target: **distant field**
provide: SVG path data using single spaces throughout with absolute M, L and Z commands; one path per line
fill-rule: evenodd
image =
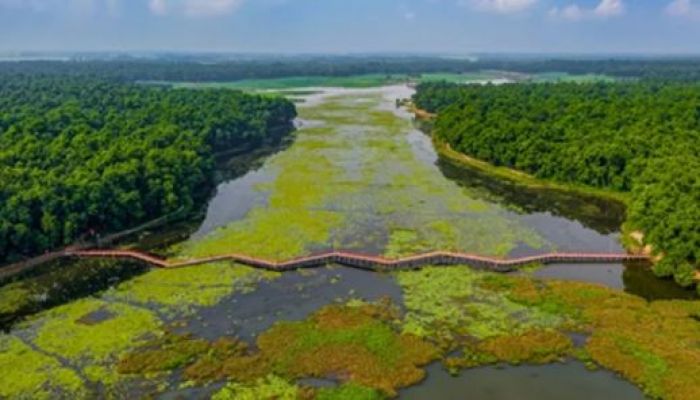
M 359 75 L 339 77 L 317 76 L 310 76 L 264 79 L 256 79 L 226 82 L 142 82 L 146 84 L 158 84 L 171 85 L 177 88 L 224 88 L 246 90 L 279 90 L 310 87 L 334 87 L 361 88 L 376 87 L 407 82 L 444 81 L 459 83 L 463 83 L 503 78 L 503 76 L 495 72 L 476 72 L 463 74 L 445 73 L 438 73 L 424 74 L 419 77 L 399 74 L 392 75 L 376 74 Z
M 545 73 L 539 73 L 531 76 L 531 82 L 576 82 L 580 83 L 599 82 L 613 82 L 617 80 L 616 78 L 610 76 L 598 74 L 572 75 L 567 73 L 557 72 L 549 72 Z
M 173 83 L 173 87 L 184 88 L 226 88 L 248 90 L 258 90 L 287 89 L 309 87 L 345 87 L 354 88 L 375 87 L 389 84 L 407 82 L 408 76 L 402 75 L 368 74 L 368 75 L 347 76 L 343 77 L 311 76 L 245 80 L 230 82 L 215 82 L 197 83 L 193 82 Z
M 502 82 L 510 80 L 508 74 L 495 71 L 482 71 L 458 74 L 454 73 L 429 73 L 418 76 L 411 76 L 403 74 L 386 75 L 382 74 L 371 74 L 336 77 L 328 76 L 308 76 L 262 79 L 255 79 L 225 82 L 181 82 L 155 81 L 141 82 L 147 84 L 171 85 L 176 88 L 185 88 L 206 89 L 217 88 L 234 89 L 250 91 L 263 91 L 286 90 L 302 88 L 325 87 L 368 88 L 410 82 L 429 82 L 444 81 L 454 83 L 470 83 L 490 81 Z M 571 75 L 567 73 L 550 72 L 531 75 L 529 81 L 534 82 L 590 82 L 613 81 L 616 79 L 605 75 L 588 74 L 584 75 Z

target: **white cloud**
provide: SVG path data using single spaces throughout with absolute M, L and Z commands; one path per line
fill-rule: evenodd
M 54 0 L 0 0 L 0 8 L 13 8 L 17 9 L 22 8 L 26 8 L 30 9 L 34 11 L 45 11 L 58 3 Z
M 109 15 L 114 16 L 118 16 L 121 6 L 121 0 L 0 0 L 0 8 L 19 9 L 28 10 L 34 12 L 45 12 L 64 13 L 70 15 L 81 17 L 91 16 L 99 12 L 105 12 Z
M 234 11 L 244 3 L 244 0 L 149 0 L 148 6 L 152 13 L 156 15 L 164 15 L 172 13 L 176 14 L 180 14 L 191 17 L 214 17 L 228 14 Z
M 183 3 L 184 14 L 191 16 L 217 16 L 230 13 L 240 6 L 243 2 L 243 0 L 184 0 Z
M 149 4 L 148 5 L 151 12 L 157 15 L 164 15 L 166 14 L 168 10 L 166 2 L 166 0 L 149 0 Z
M 507 14 L 522 11 L 536 4 L 538 0 L 460 0 L 459 3 L 463 5 L 467 4 L 471 5 L 477 9 L 490 12 Z
M 666 14 L 677 17 L 681 17 L 700 20 L 700 5 L 696 4 L 691 0 L 673 0 L 666 8 Z
M 599 4 L 593 8 L 585 8 L 575 4 L 571 4 L 562 8 L 556 7 L 552 8 L 548 14 L 552 17 L 575 21 L 587 19 L 603 19 L 618 16 L 624 14 L 625 10 L 625 6 L 623 0 L 601 0 Z
M 607 17 L 620 15 L 625 12 L 625 7 L 622 0 L 602 0 L 600 4 L 593 11 L 595 15 L 602 17 Z

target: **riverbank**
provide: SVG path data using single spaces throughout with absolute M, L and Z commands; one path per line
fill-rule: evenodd
M 0 398 L 71 398 L 120 397 L 193 398 L 267 397 L 292 398 L 392 398 L 410 386 L 425 383 L 426 365 L 439 365 L 450 372 L 488 366 L 547 364 L 556 373 L 567 369 L 561 362 L 577 358 L 589 367 L 615 371 L 626 379 L 609 377 L 639 397 L 643 394 L 626 380 L 657 398 L 697 399 L 700 352 L 694 338 L 700 337 L 699 301 L 647 299 L 585 279 L 540 278 L 527 271 L 517 274 L 493 273 L 462 265 L 376 272 L 331 265 L 279 273 L 242 266 L 229 259 L 192 268 L 151 268 L 127 281 L 113 283 L 110 288 L 35 314 L 0 335 L 0 364 L 14 366 L 0 376 Z M 504 259 L 566 251 L 620 252 L 617 229 L 603 230 L 563 213 L 512 201 L 473 180 L 446 175 L 429 137 L 413 128 L 409 113 L 395 107 L 395 98 L 406 96 L 405 86 L 371 90 L 329 91 L 300 106 L 301 117 L 308 121 L 290 147 L 266 160 L 260 168 L 234 180 L 220 184 L 197 233 L 166 250 L 172 261 L 240 252 L 274 261 L 331 251 L 379 254 L 391 260 L 436 249 L 452 249 Z M 561 196 L 548 197 L 548 191 L 522 191 L 512 184 L 513 194 L 528 197 L 543 195 L 538 202 L 570 206 Z M 583 386 L 594 374 L 581 367 L 570 373 L 569 380 Z M 521 382 L 504 372 L 498 384 L 521 389 Z M 607 270 L 607 266 L 570 265 L 580 271 Z M 596 213 L 607 205 L 582 199 Z M 423 397 L 441 397 L 434 386 Z M 537 385 L 547 385 L 547 380 L 534 375 Z M 471 393 L 467 384 L 454 393 Z M 605 386 L 606 393 L 614 394 L 613 386 Z
M 564 184 L 538 178 L 525 172 L 510 168 L 501 166 L 496 166 L 486 161 L 480 160 L 469 156 L 452 149 L 449 144 L 441 140 L 434 135 L 430 134 L 434 144 L 435 148 L 441 156 L 460 163 L 469 168 L 474 168 L 500 179 L 505 179 L 530 188 L 543 188 L 564 191 L 576 194 L 599 197 L 608 200 L 624 203 L 625 205 L 629 203 L 630 196 L 626 193 L 579 185 L 568 184 Z

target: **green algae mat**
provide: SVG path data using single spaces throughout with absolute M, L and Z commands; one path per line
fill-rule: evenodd
M 456 250 L 488 255 L 506 255 L 521 242 L 532 248 L 540 248 L 548 244 L 537 233 L 518 221 L 499 205 L 479 199 L 443 176 L 437 167 L 423 159 L 406 137 L 413 129 L 410 120 L 397 116 L 384 90 L 353 91 L 348 94 L 329 95 L 320 102 L 299 109 L 300 118 L 314 122 L 308 127 L 300 129 L 293 146 L 267 161 L 264 168 L 273 178 L 254 189 L 267 193 L 267 202 L 254 207 L 244 218 L 234 221 L 202 238 L 181 245 L 180 258 L 198 258 L 229 253 L 237 253 L 275 259 L 286 259 L 321 250 L 337 249 L 363 251 L 391 256 L 407 255 L 432 250 Z
M 227 263 L 221 263 L 180 270 L 153 270 L 100 293 L 36 314 L 0 336 L 0 398 L 48 399 L 185 397 L 223 399 L 384 399 L 401 395 L 401 389 L 421 383 L 427 366 L 436 362 L 452 373 L 485 366 L 581 362 L 591 369 L 611 370 L 651 398 L 700 399 L 700 301 L 651 301 L 591 283 L 533 279 L 531 275 L 510 276 L 476 271 L 468 267 L 430 268 L 387 275 L 365 272 L 349 275 L 341 267 L 277 275 Z M 389 104 L 396 88 L 376 90 L 340 91 L 311 96 L 299 113 L 306 122 L 291 147 L 269 159 L 262 168 L 267 177 L 254 187 L 266 200 L 252 205 L 244 217 L 222 222 L 221 227 L 176 246 L 171 252 L 181 259 L 236 252 L 273 258 L 286 258 L 333 248 L 372 252 L 395 256 L 436 249 L 448 249 L 503 256 L 524 245 L 537 250 L 556 246 L 507 209 L 445 179 L 419 136 L 411 136 L 411 123 Z M 232 328 L 238 320 L 260 329 L 247 336 Z M 23 296 L 18 286 L 0 301 L 0 308 Z M 282 297 L 295 306 L 288 309 L 273 300 Z M 317 385 L 308 379 L 331 381 L 331 385 Z

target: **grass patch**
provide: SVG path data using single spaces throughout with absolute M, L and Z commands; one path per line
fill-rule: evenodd
M 548 311 L 531 308 L 508 299 L 504 294 L 491 290 L 483 285 L 484 280 L 493 275 L 476 272 L 468 267 L 433 267 L 418 271 L 402 272 L 398 273 L 398 281 L 404 290 L 404 300 L 407 311 L 404 327 L 404 331 L 436 341 L 446 351 L 470 344 L 472 340 L 480 340 L 508 335 L 523 334 L 537 328 L 555 327 L 564 323 L 565 319 Z
M 68 398 L 82 398 L 86 397 L 83 380 L 73 371 L 63 367 L 57 359 L 34 350 L 18 339 L 3 334 L 0 338 L 0 363 L 3 367 L 0 376 L 0 397 L 4 398 L 27 399 L 53 399 L 59 394 Z
M 700 325 L 694 318 L 700 307 L 700 302 L 675 300 L 648 302 L 638 297 L 603 287 L 584 283 L 556 281 L 539 282 L 522 278 L 513 278 L 517 283 L 507 290 L 510 299 L 532 307 L 565 315 L 577 321 L 578 329 L 588 331 L 590 335 L 586 345 L 587 352 L 591 359 L 604 367 L 620 373 L 626 378 L 643 388 L 651 398 L 692 399 L 700 397 L 700 388 L 697 384 L 696 378 L 700 372 Z
M 521 241 L 536 249 L 547 245 L 544 239 L 518 221 L 505 215 L 500 207 L 475 198 L 466 190 L 446 178 L 433 166 L 418 157 L 405 135 L 413 129 L 410 121 L 398 117 L 391 111 L 380 107 L 384 101 L 380 93 L 368 93 L 332 96 L 320 104 L 300 109 L 300 117 L 307 120 L 320 121 L 323 125 L 300 129 L 294 144 L 284 152 L 269 159 L 264 167 L 274 179 L 256 189 L 268 193 L 268 203 L 254 208 L 242 219 L 235 221 L 201 239 L 185 243 L 180 250 L 180 259 L 237 252 L 274 259 L 285 259 L 323 250 L 344 249 L 398 256 L 423 251 L 448 249 L 495 255 L 505 255 Z
M 108 298 L 135 303 L 160 307 L 160 311 L 170 315 L 191 313 L 195 307 L 205 307 L 215 305 L 225 297 L 237 292 L 251 291 L 260 280 L 276 278 L 277 274 L 264 272 L 250 268 L 224 262 L 204 265 L 195 267 L 169 270 L 163 269 L 154 269 L 147 273 L 132 280 L 122 284 L 115 290 L 107 293 Z
M 425 376 L 421 367 L 437 357 L 437 353 L 432 345 L 413 335 L 397 333 L 394 328 L 397 312 L 386 303 L 373 304 L 328 305 L 303 322 L 280 322 L 257 338 L 257 351 L 249 350 L 244 344 L 234 339 L 224 338 L 210 343 L 206 341 L 185 336 L 167 336 L 148 343 L 123 357 L 120 362 L 120 372 L 127 374 L 159 373 L 182 369 L 186 379 L 202 383 L 226 379 L 245 384 L 230 386 L 226 392 L 241 390 L 248 385 L 256 387 L 271 375 L 290 380 L 312 377 L 335 377 L 352 384 L 381 391 L 388 395 L 395 395 L 397 389 L 419 381 Z M 350 393 L 361 390 L 354 386 L 344 389 Z

